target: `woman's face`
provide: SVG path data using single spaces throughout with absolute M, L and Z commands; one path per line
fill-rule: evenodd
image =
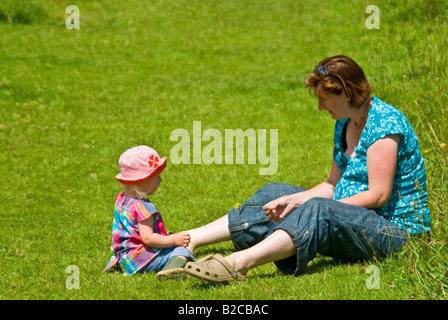
M 333 119 L 341 119 L 348 118 L 350 109 L 349 108 L 349 104 L 347 101 L 345 94 L 335 95 L 337 94 L 321 94 L 317 91 L 318 103 L 318 110 L 325 110 L 329 112 Z

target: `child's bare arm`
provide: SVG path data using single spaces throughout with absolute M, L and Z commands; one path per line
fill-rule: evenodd
M 153 216 L 143 221 L 139 222 L 138 227 L 139 231 L 142 241 L 145 246 L 160 248 L 167 248 L 175 246 L 182 246 L 187 247 L 190 241 L 190 235 L 186 232 L 180 232 L 173 235 L 167 236 L 162 235 L 153 232 Z

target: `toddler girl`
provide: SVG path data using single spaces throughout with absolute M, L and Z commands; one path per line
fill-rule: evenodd
M 147 146 L 139 146 L 127 150 L 120 157 L 119 162 L 120 172 L 116 177 L 123 187 L 123 191 L 116 196 L 115 200 L 114 219 L 112 227 L 112 245 L 111 249 L 113 254 L 104 271 L 112 269 L 120 270 L 127 275 L 133 275 L 137 273 L 159 271 L 156 275 L 158 279 L 179 277 L 184 275 L 183 268 L 188 260 L 195 260 L 187 248 L 191 238 L 187 232 L 181 232 L 171 235 L 167 234 L 161 215 L 152 203 L 148 200 L 147 196 L 155 193 L 162 180 L 160 176 L 166 165 L 166 157 L 160 158 L 155 150 Z

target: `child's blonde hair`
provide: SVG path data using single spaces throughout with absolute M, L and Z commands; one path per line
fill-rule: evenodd
M 128 184 L 119 183 L 119 184 L 125 193 L 132 194 L 136 197 L 139 198 L 147 198 L 147 197 L 146 193 L 141 190 L 140 189 L 140 183 L 136 183 Z

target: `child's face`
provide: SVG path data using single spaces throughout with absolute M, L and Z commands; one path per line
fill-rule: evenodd
M 139 186 L 140 190 L 146 193 L 146 195 L 149 195 L 154 194 L 162 181 L 160 174 L 157 174 L 157 175 L 149 179 L 147 179 L 139 183 Z

